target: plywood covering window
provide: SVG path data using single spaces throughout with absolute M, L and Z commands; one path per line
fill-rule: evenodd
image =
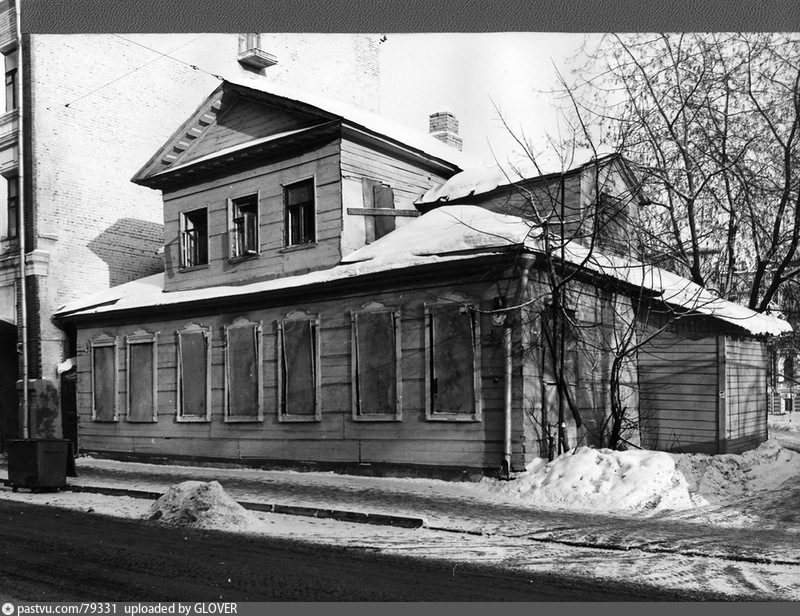
M 363 208 L 385 209 L 390 210 L 395 208 L 393 188 L 376 180 L 365 178 L 362 181 Z M 384 236 L 395 229 L 396 225 L 394 216 L 375 216 L 365 216 L 365 241 L 370 243 Z
M 127 393 L 127 419 L 131 422 L 157 422 L 157 338 L 156 334 L 145 332 L 137 332 L 132 335 L 126 337 Z
M 211 329 L 190 323 L 187 327 L 177 332 L 177 369 L 178 373 L 177 384 L 177 420 L 187 422 L 210 421 L 211 401 L 210 383 L 209 379 L 211 363 Z
M 118 397 L 117 369 L 118 361 L 116 337 L 101 335 L 91 341 L 92 400 L 92 420 L 100 422 L 112 422 L 118 419 L 117 401 Z
M 321 411 L 320 400 L 321 396 L 319 326 L 319 318 L 305 318 L 301 319 L 289 319 L 278 322 L 279 390 L 279 421 L 321 421 Z
M 481 419 L 480 366 L 480 346 L 479 321 L 471 307 L 454 303 L 437 305 L 426 305 L 425 312 L 426 335 L 425 339 L 426 375 L 426 419 L 431 420 L 477 421 Z
M 232 259 L 258 255 L 259 251 L 258 229 L 259 225 L 258 214 L 258 208 L 259 198 L 257 193 L 229 200 L 229 207 L 230 216 L 229 235 L 231 251 L 230 255 Z
M 352 378 L 353 418 L 360 421 L 371 420 L 400 420 L 402 416 L 401 333 L 399 312 L 385 309 L 370 309 L 352 314 Z
M 312 243 L 316 241 L 315 228 L 315 210 L 314 179 L 310 178 L 284 187 L 284 218 L 285 228 L 284 233 L 286 247 Z
M 181 213 L 180 222 L 181 227 L 180 232 L 180 258 L 181 268 L 191 268 L 208 264 L 208 219 L 206 207 L 195 210 Z
M 261 354 L 262 328 L 260 324 L 243 319 L 238 319 L 225 328 L 226 340 L 225 355 L 226 421 L 261 421 L 263 417 L 263 395 L 261 375 Z

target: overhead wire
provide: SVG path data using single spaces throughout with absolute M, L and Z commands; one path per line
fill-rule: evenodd
M 115 78 L 71 101 L 63 105 L 68 108 L 75 103 L 85 99 L 119 81 L 165 57 L 174 61 L 188 66 L 194 70 L 202 72 L 207 74 L 222 81 L 223 77 L 205 70 L 193 64 L 170 55 L 176 51 L 202 38 L 206 34 L 202 34 L 166 52 L 162 52 L 158 50 L 138 42 L 113 33 L 113 36 L 126 42 L 143 48 L 158 54 L 158 56 L 139 66 Z

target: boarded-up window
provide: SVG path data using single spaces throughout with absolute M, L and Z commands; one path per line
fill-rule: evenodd
M 128 421 L 144 421 L 148 422 L 157 420 L 157 409 L 156 396 L 157 392 L 156 375 L 156 347 L 155 336 L 151 334 L 142 334 L 127 337 L 127 381 Z
M 353 386 L 353 413 L 354 419 L 396 420 L 401 418 L 401 399 L 400 392 L 401 382 L 400 339 L 399 316 L 393 312 L 384 310 L 355 313 L 352 320 Z
M 427 324 L 426 355 L 427 359 L 426 382 L 427 398 L 426 413 L 427 419 L 480 419 L 481 408 L 480 397 L 480 354 L 478 321 L 473 311 L 466 307 L 454 305 L 428 307 L 426 317 Z
M 210 329 L 191 325 L 178 333 L 178 384 L 179 390 L 178 421 L 207 421 L 210 417 L 210 398 L 209 383 L 210 357 Z
M 226 420 L 256 421 L 263 419 L 260 368 L 261 346 L 261 328 L 258 324 L 242 320 L 234 323 L 226 328 L 226 383 L 227 407 Z
M 92 419 L 96 421 L 117 421 L 117 358 L 116 339 L 108 337 L 102 337 L 92 342 L 92 392 L 93 400 Z
M 280 418 L 286 420 L 321 420 L 320 401 L 320 391 L 318 331 L 318 321 L 305 319 L 303 320 L 289 320 L 279 323 L 280 409 Z
M 394 199 L 394 193 L 392 188 L 375 180 L 364 178 L 362 184 L 363 208 L 392 210 L 395 208 Z M 366 243 L 371 243 L 396 229 L 395 217 L 389 214 L 385 215 L 375 215 L 366 215 L 365 222 Z

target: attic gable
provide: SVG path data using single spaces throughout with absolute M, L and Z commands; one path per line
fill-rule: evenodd
M 136 183 L 152 185 L 151 177 L 188 166 L 195 162 L 206 161 L 214 155 L 240 151 L 250 145 L 265 144 L 271 140 L 298 135 L 306 129 L 329 124 L 334 116 L 280 105 L 272 101 L 257 100 L 229 84 L 224 83 L 214 91 L 198 109 L 169 139 L 132 179 Z

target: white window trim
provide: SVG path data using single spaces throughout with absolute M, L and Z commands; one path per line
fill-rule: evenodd
M 319 315 L 306 315 L 296 312 L 292 312 L 283 319 L 276 321 L 277 334 L 276 338 L 277 352 L 277 416 L 279 422 L 318 422 L 322 421 L 321 396 L 321 342 L 320 338 L 321 324 Z M 313 341 L 312 355 L 314 362 L 315 414 L 309 415 L 284 413 L 284 389 L 283 366 L 284 324 L 291 322 L 310 322 Z
M 262 323 L 238 317 L 235 321 L 225 326 L 225 345 L 224 349 L 225 365 L 224 375 L 225 379 L 224 384 L 225 389 L 224 396 L 224 422 L 229 423 L 245 423 L 262 422 L 264 417 L 263 372 L 263 330 Z M 230 415 L 230 369 L 231 363 L 229 339 L 229 330 L 236 328 L 246 328 L 253 328 L 256 344 L 257 395 L 257 416 L 238 416 Z
M 177 354 L 176 371 L 176 421 L 183 423 L 195 423 L 210 422 L 212 401 L 211 395 L 212 333 L 211 328 L 194 323 L 189 323 L 183 329 L 176 331 L 176 350 Z M 204 416 L 198 415 L 184 415 L 182 411 L 183 398 L 182 365 L 182 346 L 181 337 L 183 333 L 199 333 L 203 334 L 206 338 L 207 347 L 206 352 L 206 412 Z
M 138 330 L 125 338 L 126 346 L 126 421 L 133 423 L 150 423 L 157 422 L 158 418 L 158 359 L 157 342 L 158 332 L 152 333 L 141 330 Z M 152 406 L 153 410 L 151 419 L 131 419 L 131 346 L 139 344 L 152 344 L 152 365 L 153 377 Z
M 481 354 L 480 321 L 479 313 L 475 309 L 474 305 L 455 298 L 454 301 L 424 303 L 424 336 L 425 358 L 425 416 L 428 421 L 463 422 L 480 422 L 482 418 L 482 403 L 481 380 L 482 365 Z M 434 412 L 432 406 L 432 380 L 433 342 L 432 337 L 433 313 L 442 308 L 456 308 L 456 302 L 460 304 L 459 309 L 469 311 L 472 325 L 473 347 L 473 384 L 474 398 L 472 412 L 458 413 L 446 413 Z
M 104 333 L 97 336 L 90 341 L 91 383 L 91 397 L 92 401 L 91 416 L 92 421 L 102 423 L 110 423 L 117 422 L 119 418 L 119 381 L 118 377 L 119 365 L 119 351 L 117 343 L 117 338 Z M 113 369 L 113 391 L 113 419 L 108 419 L 98 418 L 95 403 L 96 399 L 95 390 L 95 369 L 94 348 L 113 347 L 114 352 Z
M 351 312 L 351 385 L 352 417 L 354 421 L 361 422 L 402 421 L 402 352 L 401 329 L 401 314 L 397 308 L 387 307 L 381 304 L 370 304 L 363 306 L 360 310 Z M 361 413 L 357 391 L 358 377 L 357 321 L 358 314 L 371 313 L 390 313 L 394 325 L 395 341 L 394 355 L 395 361 L 396 392 L 396 409 L 394 414 L 376 413 Z

